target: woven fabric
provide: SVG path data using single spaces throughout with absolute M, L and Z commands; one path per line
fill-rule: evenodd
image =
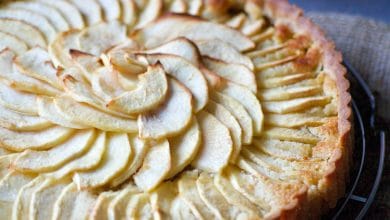
M 339 51 L 343 52 L 343 57 L 356 69 L 361 73 L 371 89 L 378 94 L 379 115 L 388 122 L 390 121 L 390 25 L 378 22 L 361 17 L 335 13 L 308 13 L 308 16 L 312 18 L 314 22 L 321 26 L 327 33 L 330 39 L 334 41 Z
M 342 52 L 344 59 L 348 61 L 355 69 L 359 71 L 370 87 L 377 94 L 378 106 L 378 112 L 380 116 L 386 120 L 388 127 L 390 122 L 390 25 L 378 22 L 361 17 L 335 13 L 313 13 L 308 13 L 309 17 L 326 31 L 328 36 L 336 43 L 338 50 Z M 366 219 L 390 219 L 390 160 L 387 158 L 381 184 L 376 196 L 375 201 L 368 214 Z M 367 155 L 370 157 L 378 158 L 378 155 Z M 387 155 L 390 155 L 389 148 Z

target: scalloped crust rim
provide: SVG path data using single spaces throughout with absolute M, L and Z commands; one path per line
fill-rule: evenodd
M 336 198 L 331 198 L 328 202 L 331 209 L 336 203 L 338 198 L 342 196 L 344 192 L 344 180 L 349 178 L 349 167 L 351 162 L 352 146 L 351 133 L 352 135 L 352 113 L 350 105 L 351 101 L 351 96 L 349 92 L 350 83 L 346 78 L 346 68 L 341 64 L 342 60 L 342 56 L 340 52 L 336 51 L 334 41 L 327 39 L 323 31 L 308 18 L 303 16 L 303 10 L 293 5 L 289 4 L 287 0 L 264 0 L 263 5 L 265 15 L 271 18 L 274 22 L 286 24 L 296 33 L 303 34 L 310 37 L 314 45 L 321 49 L 322 55 L 322 63 L 325 73 L 335 80 L 338 92 L 338 135 L 339 133 L 338 145 L 339 145 L 328 160 L 329 164 L 324 176 L 319 183 L 334 187 L 340 186 L 343 190 L 338 190 Z M 301 202 L 294 201 L 279 212 L 274 214 L 269 218 L 293 218 L 302 215 L 299 210 L 307 210 L 307 207 L 301 207 L 300 204 L 305 204 L 305 199 L 301 191 L 296 195 Z M 261 4 L 259 0 L 253 0 L 257 2 Z

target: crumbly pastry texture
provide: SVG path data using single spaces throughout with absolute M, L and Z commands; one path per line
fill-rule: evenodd
M 336 205 L 337 200 L 343 195 L 351 161 L 351 116 L 349 86 L 345 69 L 341 64 L 341 55 L 320 29 L 304 16 L 300 9 L 282 0 L 31 0 L 27 1 L 3 1 L 0 10 L 0 219 L 304 219 L 316 219 Z

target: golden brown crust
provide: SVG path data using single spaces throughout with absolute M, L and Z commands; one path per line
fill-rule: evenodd
M 286 25 L 296 33 L 305 36 L 310 36 L 313 46 L 320 49 L 322 57 L 322 63 L 324 72 L 330 76 L 336 83 L 338 94 L 338 118 L 337 123 L 330 123 L 325 129 L 335 130 L 338 131 L 338 139 L 333 143 L 338 147 L 331 150 L 333 151 L 328 161 L 328 167 L 323 177 L 319 183 L 319 188 L 327 189 L 324 193 L 330 208 L 334 207 L 338 199 L 344 192 L 345 180 L 348 175 L 349 164 L 348 160 L 351 153 L 350 145 L 351 123 L 352 112 L 350 107 L 351 97 L 349 93 L 349 82 L 346 78 L 346 69 L 341 65 L 342 59 L 341 53 L 336 51 L 334 43 L 325 37 L 324 32 L 309 19 L 303 16 L 302 10 L 295 6 L 291 5 L 285 0 L 265 0 L 263 5 L 265 14 L 273 19 L 275 25 L 281 24 Z M 275 215 L 274 217 L 282 218 L 285 216 L 282 212 L 279 216 Z M 324 144 L 329 148 L 329 142 Z M 299 211 L 299 206 L 295 208 Z

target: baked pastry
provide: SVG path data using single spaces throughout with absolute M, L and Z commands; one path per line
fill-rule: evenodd
M 333 43 L 326 39 L 321 30 L 304 17 L 301 10 L 281 0 L 82 0 L 33 0 L 4 2 L 1 6 L 0 18 L 0 219 L 227 219 L 316 218 L 334 206 L 343 193 L 349 170 L 351 151 L 349 142 L 351 126 L 350 96 L 340 53 L 335 51 Z

